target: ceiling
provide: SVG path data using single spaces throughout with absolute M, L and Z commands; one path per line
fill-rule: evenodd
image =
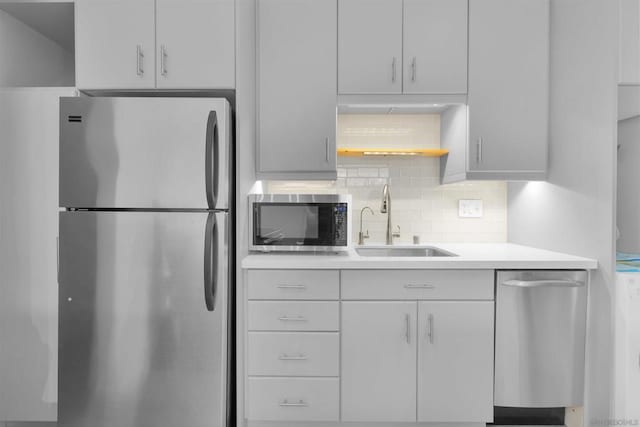
M 71 53 L 74 53 L 74 4 L 70 2 L 8 2 L 0 1 L 0 9 L 11 15 L 36 31 L 58 44 L 64 49 Z

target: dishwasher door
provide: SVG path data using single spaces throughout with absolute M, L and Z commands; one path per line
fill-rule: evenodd
M 588 276 L 586 271 L 497 271 L 496 319 L 495 392 L 495 406 L 516 407 L 556 407 L 583 406 L 587 291 Z

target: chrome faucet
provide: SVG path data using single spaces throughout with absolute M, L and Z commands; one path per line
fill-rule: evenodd
M 387 220 L 386 243 L 388 245 L 393 245 L 393 236 L 391 222 L 391 197 L 388 184 L 385 184 L 383 188 L 382 195 L 382 201 L 380 211 L 382 213 L 387 213 Z
M 364 243 L 364 239 L 369 238 L 369 234 L 367 229 L 366 235 L 362 233 L 363 223 L 363 215 L 364 211 L 368 209 L 371 213 L 373 215 L 375 215 L 373 210 L 370 207 L 366 206 L 365 207 L 361 209 L 360 216 L 360 230 L 358 236 L 358 245 L 363 245 Z

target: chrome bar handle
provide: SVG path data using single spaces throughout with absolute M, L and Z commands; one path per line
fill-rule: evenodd
M 412 60 L 411 66 L 412 70 L 411 81 L 414 82 L 416 81 L 416 64 L 417 58 L 414 56 Z
M 204 286 L 205 304 L 208 311 L 214 311 L 215 307 L 215 292 L 216 284 L 215 273 L 217 270 L 217 228 L 215 213 L 209 212 L 207 219 L 205 229 L 204 267 Z
M 407 344 L 410 344 L 410 316 L 411 315 L 407 314 L 405 316 L 405 336 Z
M 554 279 L 556 280 L 534 280 L 530 281 L 524 280 L 508 280 L 502 283 L 503 285 L 513 287 L 527 288 L 546 287 L 566 287 L 570 288 L 575 287 L 580 287 L 585 285 L 585 283 L 580 281 L 570 280 Z
M 304 360 L 308 360 L 308 358 L 307 356 L 303 354 L 295 355 L 282 354 L 279 356 L 279 360 L 292 360 L 296 361 L 298 360 L 302 361 Z
M 168 73 L 167 68 L 167 54 L 166 50 L 165 45 L 161 45 L 161 75 L 166 77 Z
M 479 137 L 477 141 L 477 163 L 482 163 L 483 159 L 483 138 L 481 137 Z
M 219 182 L 219 137 L 217 116 L 217 112 L 213 110 L 209 112 L 206 125 L 205 144 L 205 187 L 208 209 L 215 209 L 216 206 Z
M 326 163 L 329 163 L 329 137 L 326 137 L 325 140 L 325 159 Z
M 276 288 L 285 289 L 306 289 L 306 287 L 305 285 L 301 285 L 291 284 L 292 285 L 285 284 L 281 284 L 276 286 L 278 287 Z
M 278 318 L 278 320 L 282 321 L 286 321 L 303 322 L 308 320 L 305 317 L 301 316 L 286 316 L 286 315 Z
M 308 403 L 301 399 L 296 402 L 289 402 L 288 399 L 284 399 L 283 401 L 279 403 L 279 406 L 284 407 L 307 407 Z
M 435 287 L 434 285 L 422 284 L 405 284 L 404 287 L 408 289 L 435 289 Z
M 396 57 L 393 57 L 392 62 L 392 83 L 395 83 L 396 81 L 396 68 L 397 61 Z
M 59 262 L 60 258 L 59 251 L 59 236 L 57 236 L 56 239 L 56 253 L 57 269 L 57 273 L 56 278 L 57 276 L 57 281 L 59 284 Z
M 136 72 L 138 76 L 143 76 L 144 74 L 144 68 L 143 61 L 144 55 L 142 51 L 141 45 L 137 45 L 137 63 L 136 61 L 137 70 Z
M 434 328 L 433 330 L 434 324 L 434 318 L 433 314 L 429 314 L 428 317 L 428 331 L 427 335 L 429 340 L 429 343 L 432 344 L 434 343 Z

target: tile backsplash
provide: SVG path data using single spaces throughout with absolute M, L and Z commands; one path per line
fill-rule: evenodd
M 264 191 L 271 193 L 343 193 L 352 195 L 352 239 L 356 245 L 360 226 L 360 211 L 366 206 L 373 208 L 374 216 L 367 210 L 363 215 L 363 231 L 368 230 L 370 237 L 364 244 L 385 243 L 387 215 L 380 213 L 382 186 L 390 184 L 392 227 L 395 232 L 400 226 L 400 237 L 393 240 L 398 244 L 410 244 L 417 235 L 423 245 L 432 242 L 470 242 L 499 243 L 507 241 L 507 185 L 503 182 L 468 182 L 440 185 L 440 162 L 439 158 L 419 157 L 338 157 L 338 179 L 334 181 L 268 181 Z M 354 146 L 354 139 L 364 141 L 366 133 L 376 133 L 376 129 L 396 133 L 390 138 L 396 141 L 400 138 L 410 139 L 413 149 L 418 141 L 427 141 L 426 146 L 434 147 L 433 139 L 439 136 L 439 120 L 434 120 L 434 115 L 404 115 L 358 116 L 338 116 L 338 147 Z M 483 216 L 479 218 L 459 218 L 458 213 L 458 202 L 462 199 L 481 199 L 483 203 Z M 378 137 L 378 146 L 389 145 L 382 137 Z

